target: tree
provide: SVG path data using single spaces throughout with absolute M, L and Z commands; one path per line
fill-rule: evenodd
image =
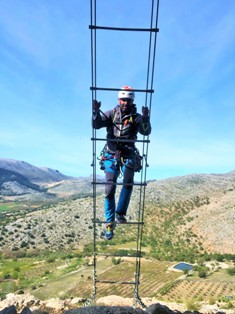
M 198 272 L 198 276 L 201 278 L 206 278 L 207 274 L 205 270 L 201 270 Z

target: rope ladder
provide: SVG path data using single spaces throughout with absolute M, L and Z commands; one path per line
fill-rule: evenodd
M 97 186 L 106 184 L 97 180 L 97 143 L 101 141 L 107 141 L 107 138 L 97 138 L 96 129 L 92 128 L 92 161 L 91 165 L 93 169 L 92 183 L 93 187 L 93 292 L 85 303 L 85 307 L 95 302 L 98 283 L 125 285 L 133 286 L 133 291 L 134 307 L 138 304 L 144 308 L 146 307 L 139 295 L 140 274 L 142 251 L 142 240 L 144 221 L 145 197 L 147 182 L 146 180 L 148 164 L 147 160 L 148 154 L 149 136 L 142 136 L 142 139 L 135 141 L 141 145 L 142 167 L 140 174 L 140 180 L 132 184 L 138 188 L 138 194 L 137 217 L 136 221 L 127 222 L 127 224 L 122 224 L 122 227 L 126 225 L 136 225 L 137 229 L 135 254 L 127 254 L 126 257 L 131 257 L 135 259 L 134 278 L 132 281 L 118 280 L 100 280 L 97 271 L 97 259 L 100 255 L 116 257 L 119 254 L 105 253 L 99 253 L 97 249 L 97 224 L 106 224 L 106 221 L 101 221 L 97 219 Z M 97 0 L 90 0 L 90 24 L 89 26 L 91 38 L 91 92 L 92 100 L 97 99 L 97 91 L 103 91 L 107 92 L 114 91 L 119 91 L 121 87 L 105 87 L 97 86 L 97 31 L 108 32 L 144 32 L 149 34 L 149 40 L 147 64 L 146 81 L 145 89 L 132 89 L 138 93 L 143 93 L 145 96 L 145 107 L 148 107 L 151 122 L 152 96 L 154 92 L 153 86 L 154 82 L 154 76 L 156 52 L 157 34 L 159 30 L 158 25 L 159 0 L 151 0 L 150 24 L 149 28 L 135 28 L 115 27 L 103 26 L 97 25 Z M 122 183 L 117 182 L 116 185 L 122 185 Z

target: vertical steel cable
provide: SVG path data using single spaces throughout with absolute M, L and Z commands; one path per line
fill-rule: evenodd
M 143 182 L 147 181 L 146 180 L 146 160 L 143 160 L 143 165 L 144 165 L 141 171 L 141 184 L 139 198 L 139 204 L 138 223 L 143 222 L 144 208 L 144 200 L 145 186 L 142 186 Z M 147 90 L 148 90 L 149 80 L 150 67 L 151 53 L 152 33 L 150 30 L 149 44 L 148 57 L 147 68 L 146 89 Z M 141 249 L 142 243 L 142 239 L 143 225 L 139 223 L 137 233 L 137 255 L 141 255 L 142 254 Z M 136 261 L 136 276 L 138 280 L 135 286 L 135 293 L 137 300 L 138 298 L 138 291 L 140 272 L 140 257 L 138 258 L 137 256 Z M 152 29 L 153 22 L 153 16 L 154 0 L 152 0 L 151 12 L 151 16 L 150 29 Z M 145 151 L 145 144 L 143 141 L 142 150 L 142 156 L 146 156 Z M 146 91 L 145 100 L 145 107 L 147 107 L 148 94 Z M 145 136 L 143 136 L 144 140 Z
M 152 39 L 154 33 L 150 32 L 149 43 L 149 48 L 147 69 L 146 90 L 149 90 L 149 81 L 151 78 L 151 85 L 150 89 L 153 89 L 154 73 L 155 64 L 156 50 L 157 32 L 155 32 L 154 37 L 154 43 L 152 49 Z M 144 220 L 145 197 L 146 193 L 146 185 L 142 185 L 140 189 L 139 206 L 139 222 L 143 222 Z M 142 152 L 142 156 L 146 159 L 144 160 L 145 164 L 141 172 L 141 184 L 146 181 L 147 175 L 147 171 L 148 163 L 147 165 L 148 149 L 148 143 L 143 142 Z M 154 28 L 153 27 L 153 22 L 155 15 L 156 17 L 155 24 L 155 28 L 157 28 L 158 24 L 159 0 L 157 0 L 156 11 L 156 15 L 155 14 L 155 5 L 154 0 L 152 0 L 151 13 L 150 29 Z M 143 224 L 138 224 L 137 247 L 137 253 L 141 255 L 142 253 L 142 246 L 143 228 Z M 150 94 L 150 98 L 148 101 L 148 94 L 146 91 L 145 105 L 149 110 L 149 114 L 151 117 L 152 93 Z M 140 273 L 141 259 L 137 257 L 136 262 L 136 273 L 139 280 Z M 138 302 L 143 306 L 138 293 L 139 283 L 136 283 L 135 288 L 135 296 Z M 146 138 L 149 139 L 149 136 Z
M 150 32 L 149 37 L 149 47 L 148 54 L 147 71 L 146 86 L 146 90 L 148 90 L 149 82 L 150 69 L 151 61 L 151 54 L 152 48 L 151 50 L 152 44 L 152 32 Z M 152 29 L 153 23 L 154 6 L 154 0 L 152 0 L 151 13 L 150 25 L 150 29 Z M 149 105 L 148 104 L 148 94 L 146 91 L 145 106 Z
M 144 204 L 145 188 L 146 187 L 141 185 L 140 189 L 139 200 L 139 207 L 138 220 L 139 222 L 143 222 L 144 218 Z M 150 70 L 151 58 L 151 51 L 152 37 L 152 33 L 150 30 L 149 44 L 148 57 L 147 68 L 146 89 L 147 90 L 148 90 Z M 139 223 L 138 227 L 137 236 L 137 254 L 141 255 L 142 253 L 142 241 L 143 225 Z M 136 260 L 136 275 L 138 278 L 138 280 L 135 285 L 135 293 L 136 301 L 138 301 L 139 289 L 139 281 L 140 273 L 141 259 L 137 257 Z M 144 165 L 141 172 L 141 184 L 146 181 L 146 159 L 145 159 L 143 165 Z M 152 29 L 153 22 L 154 0 L 152 0 L 151 13 L 150 29 Z M 142 149 L 142 156 L 146 156 L 145 158 L 147 158 L 146 153 L 145 155 L 146 146 L 147 144 L 143 142 Z M 148 94 L 146 91 L 145 106 L 146 108 L 148 105 Z M 143 136 L 144 140 L 145 136 Z
M 154 37 L 154 43 L 152 63 L 152 67 L 151 84 L 151 90 L 153 87 L 154 80 L 155 68 L 156 52 L 157 36 L 157 32 L 155 32 Z M 157 3 L 156 14 L 155 25 L 156 29 L 158 24 L 159 8 L 159 4 L 160 0 L 158 0 Z M 149 108 L 151 112 L 152 99 L 152 95 L 151 93 L 150 97 Z
M 150 88 L 153 89 L 154 79 L 155 68 L 156 52 L 157 36 L 157 32 L 155 32 L 154 37 L 153 52 L 152 65 L 151 84 Z M 158 25 L 159 8 L 159 4 L 160 0 L 157 0 L 156 15 L 155 24 L 156 29 Z M 149 107 L 148 105 L 149 109 L 150 116 L 151 116 L 152 100 L 152 94 L 150 94 Z M 146 159 L 148 155 L 148 145 L 147 143 L 146 152 Z M 149 140 L 149 135 L 148 138 Z M 147 163 L 147 158 L 146 161 Z
M 96 248 L 96 186 L 94 183 L 96 180 L 96 140 L 95 142 L 96 136 L 96 131 L 93 127 L 92 130 L 92 156 L 93 178 L 93 266 L 94 264 L 93 273 L 93 292 L 89 299 L 86 301 L 85 306 L 90 305 L 95 298 L 96 294 L 96 276 L 97 278 L 96 271 L 96 254 L 95 256 Z M 94 28 L 95 29 L 91 29 L 91 83 L 92 87 L 96 87 L 96 29 Z M 93 5 L 93 0 L 90 0 L 90 25 L 96 25 L 96 0 L 94 0 L 94 4 Z M 92 101 L 97 99 L 96 98 L 96 90 L 92 88 Z M 93 107 L 92 109 L 92 115 L 93 113 Z

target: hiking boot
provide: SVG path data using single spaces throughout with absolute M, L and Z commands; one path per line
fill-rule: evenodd
M 114 234 L 113 231 L 114 227 L 113 229 L 113 224 L 108 224 L 106 227 L 105 236 L 107 240 L 111 240 L 112 239 Z
M 127 219 L 126 221 L 125 215 L 117 213 L 116 214 L 116 218 L 118 222 L 118 223 L 123 224 L 127 223 Z

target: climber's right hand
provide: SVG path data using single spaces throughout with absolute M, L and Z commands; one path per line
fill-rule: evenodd
M 101 106 L 101 102 L 96 101 L 98 100 L 93 100 L 92 102 L 92 106 L 93 112 L 96 112 L 94 113 L 98 112 Z

